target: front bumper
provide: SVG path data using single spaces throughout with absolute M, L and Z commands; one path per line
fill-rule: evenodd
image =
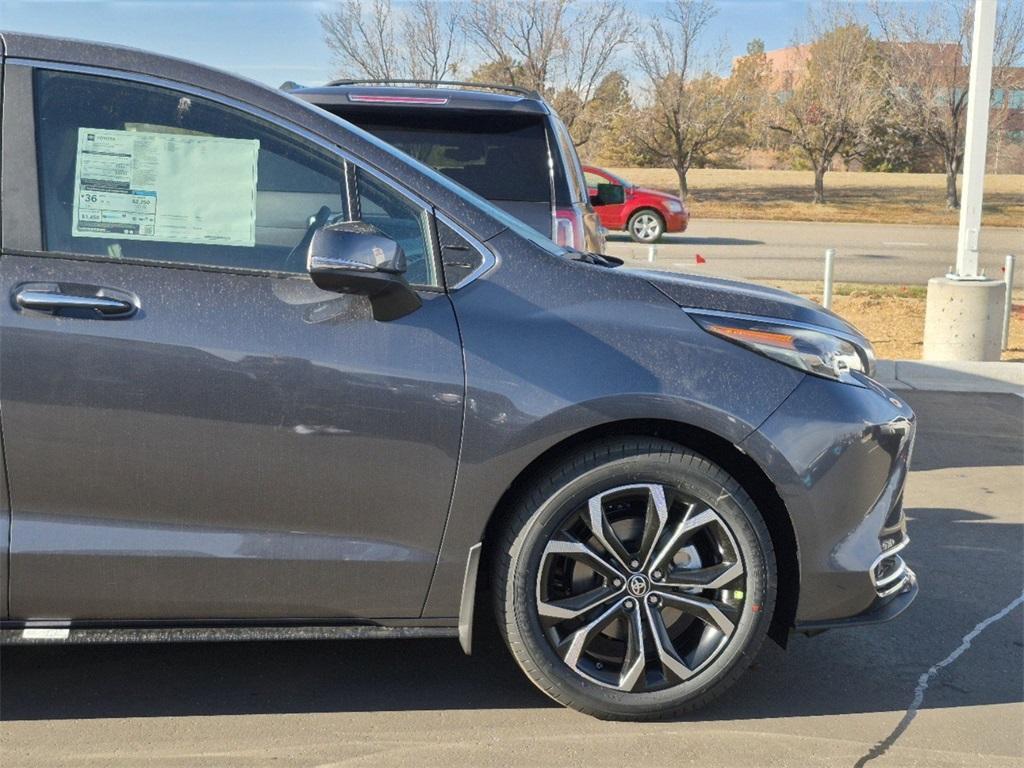
M 689 217 L 687 212 L 675 213 L 669 211 L 665 211 L 666 233 L 678 233 L 683 232 L 687 229 Z
M 908 539 L 902 498 L 916 429 L 914 412 L 891 392 L 865 376 L 863 388 L 808 376 L 776 411 L 742 446 L 770 477 L 787 508 L 795 534 L 800 572 L 799 598 L 795 618 L 796 628 L 807 631 L 835 626 L 888 620 L 904 610 L 917 594 L 916 577 L 902 558 Z
M 895 618 L 905 611 L 916 598 L 919 590 L 916 574 L 907 567 L 906 578 L 902 580 L 898 591 L 885 597 L 878 598 L 865 610 L 854 616 L 838 619 L 797 622 L 794 628 L 797 632 L 813 634 L 830 629 L 883 623 Z

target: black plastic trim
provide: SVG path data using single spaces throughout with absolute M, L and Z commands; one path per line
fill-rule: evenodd
M 898 593 L 885 598 L 879 598 L 864 611 L 851 617 L 813 621 L 797 622 L 794 628 L 794 632 L 816 634 L 831 629 L 878 624 L 892 620 L 905 611 L 917 597 L 919 590 L 916 575 L 908 569 L 910 576 L 906 587 Z

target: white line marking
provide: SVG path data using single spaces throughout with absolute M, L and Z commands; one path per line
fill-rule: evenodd
M 931 667 L 920 676 L 914 694 L 914 698 L 900 722 L 888 737 L 873 748 L 855 764 L 855 768 L 862 768 L 867 762 L 883 755 L 907 728 L 916 715 L 923 702 L 926 691 L 932 679 L 936 677 L 942 669 L 952 664 L 971 647 L 972 641 L 989 626 L 1003 618 L 1024 602 L 1024 593 L 1023 593 L 1000 611 L 977 624 L 972 631 L 964 636 L 959 646 L 944 659 Z
M 897 246 L 920 247 L 926 247 L 930 244 L 926 242 L 908 241 L 883 241 L 883 246 Z
M 952 653 L 939 663 L 933 666 L 919 678 L 913 701 L 908 709 L 908 713 L 913 717 L 923 701 L 925 693 L 931 680 L 944 668 L 950 665 L 971 647 L 972 641 L 989 626 L 1003 618 L 1024 602 L 1024 593 L 999 612 L 977 624 L 971 632 L 964 636 L 961 643 Z

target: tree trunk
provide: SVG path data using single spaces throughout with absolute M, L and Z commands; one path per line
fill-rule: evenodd
M 825 204 L 824 185 L 824 178 L 828 165 L 824 163 L 816 166 L 814 173 L 814 191 L 813 204 Z
M 948 209 L 959 209 L 959 200 L 957 186 L 957 176 L 958 170 L 955 160 L 946 159 L 946 204 Z
M 688 167 L 677 167 L 675 169 L 677 174 L 680 198 L 684 201 L 688 198 L 688 190 L 687 177 Z

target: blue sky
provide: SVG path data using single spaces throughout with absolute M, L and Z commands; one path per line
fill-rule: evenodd
M 40 33 L 124 44 L 194 60 L 277 86 L 288 79 L 307 84 L 325 81 L 332 73 L 331 56 L 321 37 L 318 14 L 333 4 L 327 0 L 0 0 L 0 29 Z M 806 19 L 808 0 L 722 0 L 708 39 L 725 41 L 732 55 L 743 53 L 749 39 L 761 37 L 769 49 L 789 45 L 795 29 Z M 654 12 L 659 0 L 642 0 L 633 3 L 642 15 Z

